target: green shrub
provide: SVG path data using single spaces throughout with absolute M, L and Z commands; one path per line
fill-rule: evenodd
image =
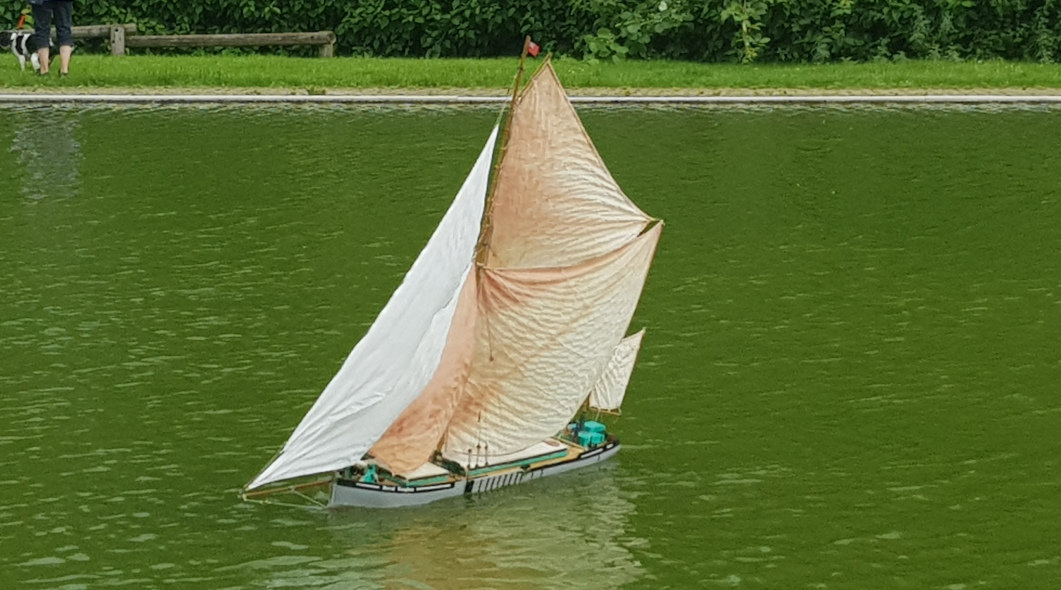
M 143 33 L 168 34 L 335 30 L 340 55 L 449 57 L 488 57 L 517 54 L 524 35 L 531 34 L 546 50 L 588 60 L 671 59 L 699 61 L 818 62 L 917 59 L 1003 59 L 1051 62 L 1061 55 L 1061 0 L 442 0 L 83 0 L 76 3 L 75 21 L 86 24 L 137 23 Z M 0 17 L 13 26 L 25 4 L 20 0 L 0 0 Z M 283 52 L 265 47 L 264 52 Z

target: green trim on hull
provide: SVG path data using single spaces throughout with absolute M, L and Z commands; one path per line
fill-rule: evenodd
M 408 487 L 415 487 L 442 483 L 450 481 L 453 477 L 452 475 L 442 475 L 434 477 L 411 480 L 407 481 L 393 475 L 390 476 L 397 482 Z
M 468 470 L 467 476 L 471 477 L 515 467 L 520 467 L 549 460 L 561 458 L 567 456 L 569 452 L 569 448 L 564 448 L 553 453 L 533 457 L 516 461 L 477 468 Z

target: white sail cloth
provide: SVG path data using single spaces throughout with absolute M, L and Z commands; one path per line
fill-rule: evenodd
M 615 348 L 606 368 L 590 393 L 588 400 L 589 408 L 612 412 L 618 411 L 621 407 L 645 331 L 645 329 L 623 339 Z
M 347 359 L 295 430 L 279 454 L 248 486 L 250 490 L 269 483 L 338 469 L 356 463 L 429 383 L 439 365 L 465 281 L 471 276 L 497 131 L 495 127 L 473 168 L 441 222 L 403 280 L 364 337 L 354 348 Z

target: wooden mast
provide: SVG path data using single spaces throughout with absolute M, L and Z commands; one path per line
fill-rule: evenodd
M 518 97 L 526 60 L 531 42 L 531 37 L 527 35 L 524 42 L 519 66 L 513 87 L 509 108 L 502 132 L 501 140 L 488 195 L 486 200 L 479 239 L 476 251 L 476 264 L 479 269 L 485 265 L 488 255 L 492 233 L 492 210 L 494 198 L 497 188 L 497 178 L 503 161 L 510 135 L 511 122 Z
M 476 248 L 475 265 L 475 277 L 477 290 L 482 288 L 481 274 L 488 258 L 493 227 L 492 222 L 492 209 L 498 183 L 498 176 L 508 144 L 514 111 L 518 98 L 526 61 L 532 39 L 528 34 L 524 41 L 519 66 L 516 74 L 509 106 L 502 131 L 501 140 L 484 208 L 479 238 Z M 445 446 L 448 430 L 440 438 L 436 452 L 440 453 Z M 469 449 L 469 465 L 471 461 L 471 449 Z

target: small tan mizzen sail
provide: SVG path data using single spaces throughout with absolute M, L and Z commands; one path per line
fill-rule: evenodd
M 592 409 L 607 412 L 618 412 L 621 407 L 645 331 L 643 330 L 623 339 L 615 348 L 613 354 L 600 378 L 593 388 L 588 398 L 588 406 Z

